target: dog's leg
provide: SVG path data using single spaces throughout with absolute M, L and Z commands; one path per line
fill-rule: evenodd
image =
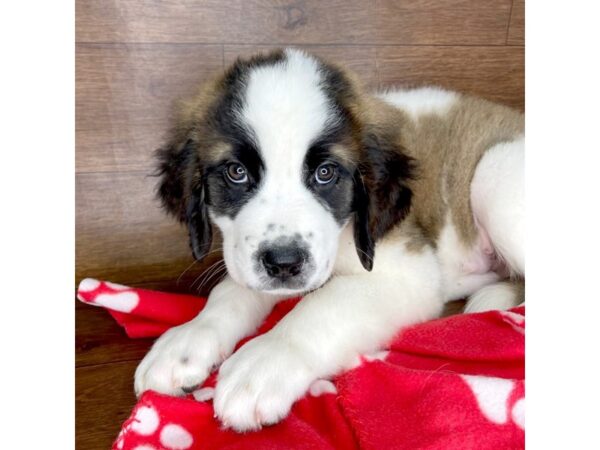
M 524 138 L 520 138 L 513 141 L 498 144 L 489 149 L 481 159 L 475 172 L 471 186 L 471 201 L 474 215 L 486 231 L 496 252 L 507 265 L 512 274 L 524 276 L 525 270 L 525 256 L 524 252 L 525 228 L 525 161 Z
M 513 281 L 524 278 L 525 266 L 524 241 L 525 231 L 524 139 L 520 138 L 513 141 L 497 144 L 485 153 L 478 165 L 471 186 L 471 200 L 474 214 L 489 236 L 493 248 L 507 268 L 513 280 L 492 284 L 483 288 L 470 297 L 464 312 L 479 312 L 496 309 L 508 309 L 524 302 L 524 287 L 522 281 Z
M 372 352 L 384 346 L 402 327 L 432 318 L 441 313 L 443 302 L 441 290 L 440 272 L 436 258 L 430 249 L 410 254 L 397 247 L 393 255 L 400 264 L 377 259 L 374 272 L 334 277 L 323 287 L 309 294 L 271 331 L 248 342 L 223 363 L 220 370 L 214 400 L 215 411 L 224 424 L 238 431 L 255 429 L 277 422 L 287 415 L 294 401 L 303 396 L 313 381 L 336 374 L 356 363 L 360 354 Z
M 494 283 L 486 286 L 470 296 L 465 308 L 466 313 L 490 311 L 491 310 L 506 310 L 514 307 L 524 302 L 524 280 L 508 280 L 502 282 Z
M 147 389 L 173 395 L 182 395 L 204 381 L 214 367 L 231 354 L 236 343 L 242 338 L 254 332 L 278 300 L 277 298 L 246 289 L 227 277 L 212 290 L 205 307 L 198 316 L 189 322 L 169 330 L 160 337 L 138 367 L 135 374 L 135 389 L 137 396 Z

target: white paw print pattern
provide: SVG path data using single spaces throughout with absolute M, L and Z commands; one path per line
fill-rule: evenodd
M 514 380 L 474 375 L 460 375 L 470 388 L 484 417 L 490 421 L 499 425 L 506 424 L 511 419 L 519 428 L 524 429 L 525 423 L 525 398 L 523 397 L 515 401 L 511 408 L 509 404 L 509 398 L 516 386 L 516 382 Z
M 154 407 L 144 405 L 138 407 L 133 417 L 123 428 L 119 434 L 115 442 L 115 449 L 122 450 L 124 447 L 125 436 L 130 433 L 134 433 L 139 436 L 149 438 L 154 437 L 158 431 L 159 448 L 149 443 L 140 444 L 133 448 L 133 450 L 184 450 L 188 449 L 193 445 L 194 439 L 190 432 L 180 425 L 170 422 L 165 424 L 161 427 L 160 416 Z
M 525 316 L 511 311 L 498 311 L 504 321 L 510 325 L 514 330 L 521 334 L 525 335 Z
M 135 309 L 138 305 L 140 300 L 138 294 L 129 287 L 114 283 L 108 282 L 102 282 L 91 278 L 87 278 L 80 281 L 77 298 L 86 303 L 97 306 L 102 306 L 109 309 L 125 313 L 129 313 Z M 102 287 L 102 284 L 110 289 L 111 292 L 93 292 Z

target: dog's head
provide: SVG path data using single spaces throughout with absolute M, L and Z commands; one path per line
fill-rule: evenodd
M 352 220 L 358 257 L 367 271 L 372 269 L 376 241 L 405 215 L 410 204 L 411 192 L 405 183 L 411 174 L 412 162 L 399 148 L 397 131 L 372 122 L 361 98 L 361 89 L 345 71 L 297 50 L 285 50 L 236 61 L 221 78 L 208 85 L 193 99 L 183 104 L 181 114 L 168 144 L 158 151 L 161 180 L 159 194 L 166 208 L 188 225 L 192 250 L 195 258 L 202 259 L 211 247 L 212 223 L 219 227 L 223 236 L 223 254 L 229 273 L 235 281 L 252 289 L 282 295 L 295 295 L 321 286 L 331 275 L 336 257 L 341 230 Z

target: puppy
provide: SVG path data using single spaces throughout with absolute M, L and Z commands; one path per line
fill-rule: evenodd
M 350 72 L 301 51 L 290 49 L 236 61 L 227 71 L 182 105 L 180 115 L 167 144 L 158 153 L 161 181 L 158 192 L 166 209 L 188 226 L 192 252 L 199 261 L 210 251 L 213 225 L 219 228 L 223 237 L 223 255 L 229 275 L 212 290 L 205 308 L 194 320 L 165 332 L 140 364 L 134 377 L 137 395 L 148 389 L 179 396 L 194 389 L 221 363 L 213 406 L 222 424 L 240 432 L 279 422 L 316 379 L 330 377 L 354 365 L 359 355 L 381 349 L 403 327 L 439 316 L 446 301 L 468 297 L 467 312 L 511 307 L 523 301 L 524 251 L 524 122 L 522 114 L 501 105 L 436 88 L 391 91 L 380 94 L 367 94 Z M 255 331 L 276 302 L 300 294 L 305 298 L 273 329 L 232 353 L 236 342 Z

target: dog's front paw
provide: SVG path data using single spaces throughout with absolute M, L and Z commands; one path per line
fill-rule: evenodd
M 135 373 L 135 391 L 138 396 L 146 390 L 154 390 L 161 393 L 172 395 L 182 395 L 191 391 L 205 380 L 212 370 L 225 356 L 225 350 L 220 348 L 218 335 L 215 328 L 193 321 L 173 328 L 164 333 L 155 343 L 150 351 L 138 366 Z
M 248 342 L 222 364 L 220 369 L 215 394 L 214 403 L 215 413 L 226 428 L 230 427 L 239 432 L 259 429 L 263 426 L 277 423 L 287 415 L 293 403 L 305 394 L 311 382 L 317 378 L 301 351 L 291 346 L 283 339 L 276 339 L 266 334 Z

